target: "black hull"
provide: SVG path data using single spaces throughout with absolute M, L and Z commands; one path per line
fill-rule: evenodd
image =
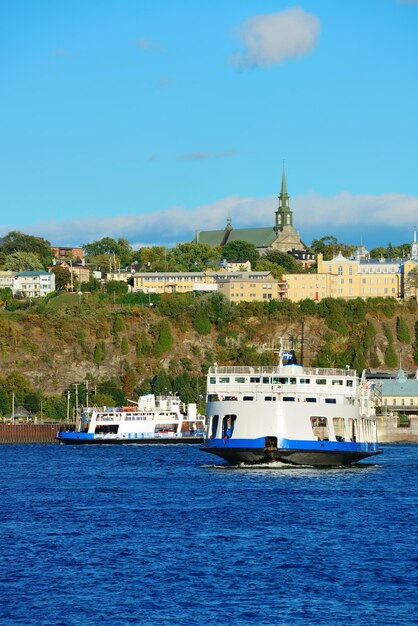
M 364 459 L 381 453 L 381 450 L 373 451 L 314 451 L 299 449 L 279 449 L 272 451 L 260 449 L 234 449 L 208 448 L 202 447 L 201 450 L 218 456 L 224 459 L 232 465 L 246 464 L 244 465 L 266 464 L 278 462 L 291 465 L 300 466 L 329 467 L 336 467 L 349 466 L 355 464 Z
M 193 437 L 158 439 L 159 438 L 139 439 L 79 439 L 62 439 L 58 437 L 56 439 L 59 443 L 67 445 L 129 445 L 127 444 L 136 445 L 183 445 L 187 444 L 200 445 L 204 442 L 204 437 Z

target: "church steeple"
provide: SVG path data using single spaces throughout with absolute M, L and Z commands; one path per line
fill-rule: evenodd
M 279 202 L 278 208 L 276 212 L 276 224 L 275 228 L 276 232 L 281 231 L 286 227 L 290 227 L 293 228 L 293 213 L 290 209 L 289 202 L 289 195 L 287 191 L 286 176 L 284 166 L 283 167 L 282 176 L 281 191 L 278 198 Z
M 414 232 L 413 241 L 411 245 L 410 255 L 411 259 L 412 259 L 416 261 L 418 260 L 418 247 L 416 231 L 416 225 L 414 228 Z

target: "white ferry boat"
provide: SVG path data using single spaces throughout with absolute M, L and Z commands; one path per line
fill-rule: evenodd
M 64 444 L 190 444 L 204 443 L 204 416 L 198 415 L 196 404 L 184 405 L 176 395 L 156 396 L 149 394 L 139 398 L 138 402 L 129 401 L 131 406 L 117 407 L 87 408 L 83 410 L 75 431 L 59 431 L 56 436 L 57 441 Z
M 285 352 L 280 348 L 278 367 L 220 367 L 216 365 L 209 370 L 207 382 L 207 433 L 202 450 L 218 456 L 233 464 L 260 464 L 276 462 L 298 465 L 323 466 L 346 466 L 380 453 L 378 449 L 375 407 L 378 395 L 375 387 L 366 381 L 364 371 L 360 379 L 354 369 L 309 368 L 296 364 L 293 352 Z

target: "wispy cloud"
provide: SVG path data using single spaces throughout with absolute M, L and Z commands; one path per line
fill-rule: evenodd
M 61 245 L 78 245 L 107 236 L 116 237 L 125 237 L 133 244 L 150 245 L 157 244 L 174 245 L 178 242 L 193 240 L 195 230 L 216 230 L 225 228 L 228 215 L 232 217 L 233 228 L 257 227 L 274 225 L 274 213 L 277 207 L 277 198 L 273 196 L 258 198 L 230 196 L 213 203 L 199 206 L 192 210 L 188 210 L 181 206 L 175 206 L 151 213 L 126 215 L 104 218 L 93 216 L 87 218 L 62 221 L 51 220 L 18 228 L 27 233 L 45 237 L 53 243 Z M 387 244 L 388 228 L 394 244 L 396 235 L 407 240 L 417 222 L 418 206 L 418 197 L 397 194 L 379 195 L 355 195 L 345 192 L 328 198 L 315 193 L 292 197 L 291 204 L 294 214 L 294 223 L 304 241 L 310 242 L 313 236 L 342 233 L 342 240 L 352 243 L 353 229 L 361 230 L 364 243 L 377 240 L 379 231 L 385 231 L 383 244 Z M 0 232 L 4 234 L 17 228 L 12 225 L 0 227 Z
M 307 12 L 299 7 L 294 7 L 275 13 L 255 16 L 246 20 L 238 29 L 238 36 L 243 40 L 244 50 L 231 56 L 230 63 L 239 67 L 263 67 L 279 65 L 292 58 L 306 55 L 314 48 L 318 40 L 321 26 L 320 21 L 314 14 Z
M 177 160 L 196 161 L 206 160 L 211 159 L 216 159 L 229 158 L 235 156 L 238 152 L 235 150 L 226 150 L 218 153 L 214 153 L 207 151 L 203 151 L 184 154 L 175 156 Z
M 57 48 L 53 50 L 52 50 L 50 54 L 51 56 L 56 58 L 63 57 L 67 57 L 71 56 L 71 52 L 68 50 L 64 48 Z
M 160 76 L 157 80 L 156 85 L 157 83 L 157 87 L 161 88 L 165 88 L 171 85 L 171 79 L 166 76 Z
M 163 52 L 164 48 L 158 43 L 152 40 L 144 38 L 139 38 L 136 42 L 136 47 L 141 50 L 144 51 L 152 51 Z

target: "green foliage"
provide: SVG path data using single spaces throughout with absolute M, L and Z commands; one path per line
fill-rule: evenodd
M 124 331 L 126 328 L 123 318 L 119 315 L 118 314 L 115 318 L 113 325 L 113 334 L 117 334 Z
M 413 350 L 413 357 L 414 363 L 418 365 L 418 322 L 416 322 L 415 325 L 415 338 L 414 342 L 412 346 Z
M 351 362 L 352 367 L 359 373 L 361 373 L 365 368 L 366 370 L 367 365 L 365 357 L 363 350 L 361 346 L 359 346 L 355 349 L 354 354 L 354 356 Z
M 99 366 L 102 364 L 105 359 L 106 355 L 106 346 L 104 341 L 100 339 L 96 344 L 94 351 L 93 359 L 95 364 Z
M 240 261 L 249 260 L 253 269 L 255 267 L 260 257 L 259 253 L 255 245 L 239 240 L 235 240 L 230 242 L 229 242 L 221 248 L 221 257 L 229 261 Z
M 194 316 L 192 324 L 194 329 L 201 335 L 208 335 L 211 333 L 212 327 L 211 323 L 208 317 L 203 314 L 198 314 Z
M 126 335 L 124 335 L 121 342 L 121 352 L 123 355 L 127 355 L 129 352 L 129 343 L 128 339 Z
M 300 301 L 299 302 L 299 306 L 300 310 L 303 315 L 316 315 L 318 312 L 317 308 L 318 306 L 316 302 L 310 299 L 305 299 Z
M 83 245 L 83 249 L 90 262 L 97 260 L 97 257 L 106 255 L 114 263 L 118 261 L 121 266 L 124 267 L 132 262 L 133 251 L 131 246 L 127 240 L 123 238 L 115 239 L 109 237 L 105 237 L 100 240 Z
M 8 255 L 6 258 L 4 265 L 4 270 L 9 271 L 13 271 L 20 272 L 25 271 L 44 270 L 42 263 L 39 257 L 34 254 L 30 252 L 15 252 Z
M 90 276 L 89 281 L 81 283 L 80 286 L 80 291 L 85 292 L 96 292 L 101 290 L 101 285 L 100 281 L 96 278 L 92 276 Z
M 261 258 L 264 259 L 279 267 L 289 273 L 296 273 L 301 272 L 302 266 L 300 262 L 295 259 L 292 255 L 274 250 L 270 250 Z M 257 265 L 257 269 L 259 269 L 259 262 Z
M 398 363 L 398 358 L 394 348 L 392 344 L 389 344 L 386 350 L 385 355 L 385 362 L 386 366 L 390 368 L 394 368 L 397 367 Z
M 119 295 L 128 293 L 129 287 L 127 282 L 123 281 L 110 280 L 112 281 L 106 281 L 105 286 L 106 292 L 112 294 L 117 294 Z
M 64 290 L 71 282 L 71 275 L 70 271 L 66 268 L 58 265 L 52 268 L 51 272 L 55 274 L 55 288 L 57 291 Z
M 203 271 L 209 268 L 217 269 L 220 254 L 218 249 L 212 247 L 206 244 L 200 243 L 183 243 L 178 245 L 169 252 L 169 262 L 170 270 L 190 272 Z
M 385 336 L 389 344 L 393 344 L 393 340 L 394 340 L 392 331 L 391 330 L 389 326 L 385 323 L 382 324 L 382 329 Z
M 285 268 L 272 262 L 265 258 L 261 258 L 257 263 L 257 268 L 256 266 L 257 271 L 267 271 L 271 273 L 273 277 L 280 280 L 285 272 Z M 298 271 L 300 271 L 300 267 L 299 269 Z
M 367 305 L 365 301 L 361 298 L 356 298 L 356 299 L 348 301 L 345 306 L 345 317 L 350 323 L 354 324 L 358 324 L 364 321 L 366 316 L 367 310 Z
M 373 341 L 377 333 L 377 332 L 373 324 L 370 320 L 368 320 L 365 331 L 363 345 L 365 349 L 369 349 L 373 346 Z
M 160 323 L 159 323 L 156 329 L 157 334 L 157 338 L 156 342 L 154 346 L 154 353 L 156 357 L 159 357 L 170 349 L 173 345 L 173 335 L 172 337 L 170 326 L 167 320 L 164 320 Z
M 406 344 L 410 344 L 411 342 L 410 334 L 408 326 L 404 318 L 402 317 L 398 317 L 397 320 L 396 330 L 397 338 L 401 343 Z
M 379 368 L 381 364 L 376 352 L 372 352 L 370 355 L 370 367 L 373 369 L 377 369 Z
M 317 254 L 322 252 L 324 260 L 330 260 L 336 256 L 340 252 L 345 258 L 349 258 L 354 252 L 356 247 L 354 246 L 338 242 L 337 238 L 327 235 L 320 239 L 316 239 L 312 240 L 311 249 Z
M 13 255 L 17 253 L 24 253 L 33 254 L 40 262 L 40 268 L 37 267 L 25 269 L 36 269 L 47 268 L 52 262 L 52 253 L 49 240 L 48 241 L 43 238 L 25 234 L 18 231 L 12 231 L 3 237 L 2 246 L 2 252 L 6 255 Z
M 144 334 L 138 334 L 136 338 L 136 356 L 139 358 L 149 353 L 151 345 L 146 335 Z

